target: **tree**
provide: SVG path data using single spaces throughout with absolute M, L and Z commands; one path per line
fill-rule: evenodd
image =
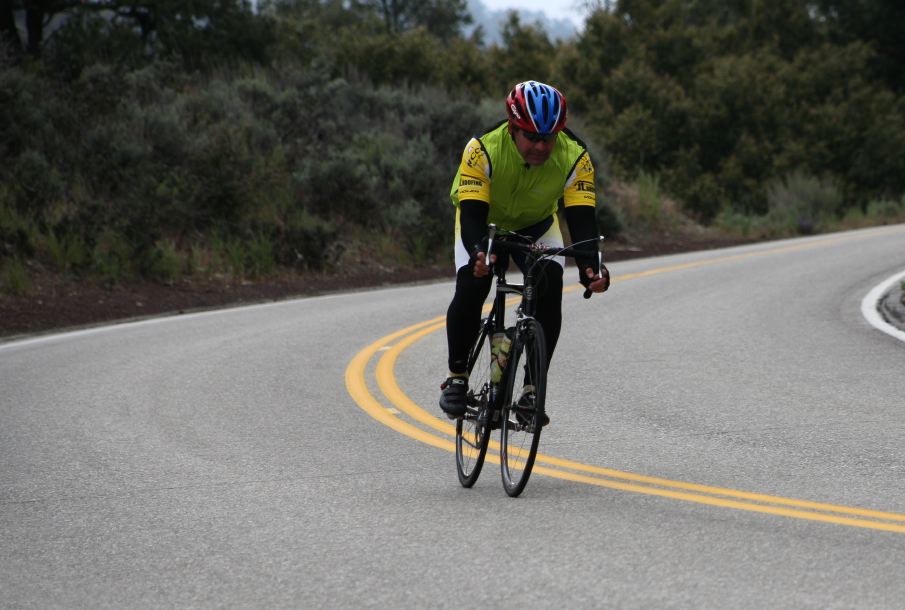
M 546 82 L 550 80 L 555 49 L 543 28 L 539 24 L 531 25 L 522 24 L 516 12 L 511 10 L 501 32 L 503 43 L 502 47 L 492 47 L 490 54 L 491 64 L 494 68 L 499 92 L 507 92 L 516 83 L 531 79 Z
M 210 53 L 215 46 L 218 54 L 226 50 L 244 55 L 260 55 L 262 43 L 260 32 L 256 29 L 264 20 L 254 15 L 250 0 L 150 0 L 140 1 L 118 0 L 0 0 L 0 24 L 5 38 L 15 51 L 22 47 L 15 24 L 15 15 L 24 16 L 27 39 L 25 47 L 30 55 L 37 56 L 42 54 L 47 38 L 46 27 L 56 17 L 65 17 L 64 27 L 83 18 L 97 18 L 110 27 L 134 31 L 142 43 L 153 50 L 175 51 L 191 62 L 200 54 Z
M 872 63 L 876 74 L 883 78 L 890 87 L 899 92 L 905 91 L 905 40 L 902 35 L 902 25 L 905 21 L 905 4 L 900 0 L 818 0 L 819 14 L 831 27 L 831 34 L 836 42 L 846 43 L 858 40 L 870 44 L 877 56 Z
M 13 0 L 0 0 L 0 51 L 6 49 L 19 57 L 22 53 L 23 49 L 15 21 Z
M 381 14 L 390 33 L 398 33 L 421 26 L 434 35 L 442 39 L 449 39 L 460 34 L 462 26 L 471 23 L 472 19 L 468 12 L 465 0 L 359 0 L 351 4 L 372 8 Z

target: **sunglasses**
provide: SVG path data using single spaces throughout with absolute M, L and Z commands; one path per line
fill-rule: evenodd
M 520 129 L 521 132 L 524 136 L 528 140 L 533 143 L 542 142 L 549 142 L 555 139 L 557 135 L 556 133 L 544 134 L 535 133 Z

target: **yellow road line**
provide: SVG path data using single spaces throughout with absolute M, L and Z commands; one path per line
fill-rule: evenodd
M 405 435 L 430 445 L 450 451 L 455 451 L 454 443 L 447 439 L 443 439 L 427 432 L 394 416 L 379 402 L 375 399 L 368 389 L 365 376 L 367 364 L 380 348 L 411 331 L 427 324 L 435 323 L 436 319 L 412 326 L 387 336 L 358 353 L 352 360 L 346 370 L 345 377 L 347 390 L 361 408 L 379 422 Z
M 586 484 L 709 505 L 878 530 L 905 533 L 905 525 L 863 519 L 868 518 L 905 522 L 905 515 L 883 511 L 835 505 L 703 485 L 620 471 L 538 454 L 536 473 Z M 346 384 L 349 392 L 363 410 L 385 425 L 421 442 L 453 452 L 456 448 L 451 440 L 434 435 L 391 414 L 390 410 L 375 399 L 368 389 L 365 377 L 368 363 L 379 352 L 383 352 L 375 370 L 378 386 L 387 399 L 398 409 L 416 421 L 447 436 L 455 436 L 455 427 L 431 415 L 413 402 L 399 387 L 395 379 L 394 366 L 400 354 L 418 340 L 445 327 L 445 317 L 438 317 L 403 329 L 380 339 L 357 354 L 346 369 Z M 752 257 L 816 247 L 859 237 L 849 235 L 819 241 L 653 269 L 613 278 L 620 281 Z M 488 452 L 488 461 L 498 463 L 499 457 Z M 499 450 L 499 443 L 493 442 L 494 449 Z M 839 515 L 852 515 L 865 518 L 848 517 Z
M 758 502 L 783 505 L 828 512 L 832 512 L 899 521 L 905 521 L 905 515 L 869 509 L 851 507 L 808 501 L 672 480 L 589 465 L 538 453 L 537 461 L 558 467 L 610 478 L 627 480 L 648 485 L 672 488 L 743 499 Z M 414 329 L 404 338 L 398 340 L 392 348 L 384 352 L 376 368 L 377 385 L 389 402 L 411 418 L 444 434 L 455 436 L 455 427 L 430 414 L 415 403 L 400 389 L 394 375 L 394 366 L 400 354 L 417 341 L 445 326 L 445 322 Z M 494 441 L 491 446 L 498 451 L 499 445 Z

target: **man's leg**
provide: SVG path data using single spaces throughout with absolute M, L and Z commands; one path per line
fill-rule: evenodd
M 455 293 L 447 312 L 448 363 L 450 375 L 466 375 L 467 358 L 479 330 L 482 308 L 491 287 L 492 277 L 475 278 L 471 264 L 458 269 Z
M 547 353 L 547 363 L 548 367 L 559 337 L 562 323 L 562 312 L 563 268 L 557 262 L 548 260 L 539 264 L 538 275 L 540 279 L 538 286 L 535 316 L 543 329 Z
M 535 270 L 535 276 L 538 280 L 535 317 L 543 328 L 547 352 L 548 366 L 559 337 L 562 321 L 561 305 L 562 299 L 564 257 L 558 256 L 540 262 Z M 563 240 L 557 216 L 553 215 L 548 224 L 539 223 L 543 232 L 536 240 L 537 243 L 549 247 L 563 247 Z M 524 273 L 525 256 L 516 257 L 516 262 Z M 529 227 L 526 231 L 531 236 L 533 227 Z
M 469 353 L 479 331 L 482 307 L 492 285 L 492 275 L 481 278 L 474 277 L 474 267 L 460 240 L 456 239 L 456 257 L 457 269 L 456 290 L 447 312 L 448 367 L 449 375 L 441 387 L 442 393 L 439 402 L 442 410 L 450 417 L 462 416 L 467 408 L 465 402 L 468 388 L 467 377 L 467 361 Z

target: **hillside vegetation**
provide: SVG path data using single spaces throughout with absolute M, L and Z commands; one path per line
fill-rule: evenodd
M 627 0 L 597 3 L 580 35 L 572 41 L 552 42 L 540 24 L 524 24 L 513 14 L 503 31 L 503 45 L 485 46 L 479 28 L 468 39 L 460 33 L 469 20 L 464 0 L 392 1 L 287 0 L 257 3 L 206 0 L 142 2 L 6 2 L 0 10 L 0 291 L 26 296 L 36 272 L 114 284 L 138 278 L 161 281 L 219 275 L 249 278 L 327 269 L 344 263 L 393 265 L 407 256 L 426 264 L 450 258 L 453 210 L 447 196 L 458 157 L 468 137 L 504 117 L 501 100 L 513 83 L 532 78 L 558 85 L 570 100 L 570 125 L 588 141 L 598 169 L 601 232 L 625 241 L 695 222 L 723 236 L 764 238 L 905 220 L 905 51 L 898 30 L 905 14 L 900 0 Z

